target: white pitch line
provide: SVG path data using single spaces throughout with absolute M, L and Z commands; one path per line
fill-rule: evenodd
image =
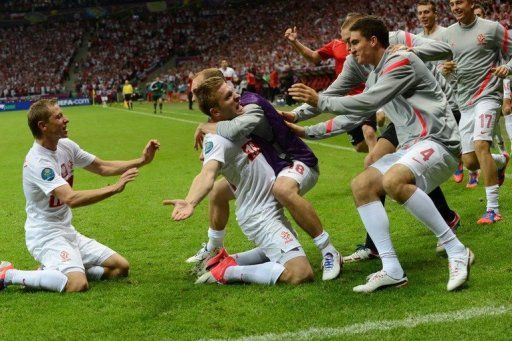
M 406 328 L 411 329 L 421 325 L 441 323 L 452 323 L 455 321 L 463 321 L 476 318 L 502 315 L 512 313 L 512 306 L 501 306 L 497 307 L 491 306 L 474 308 L 450 312 L 435 313 L 431 314 L 414 316 L 399 320 L 368 321 L 338 328 L 312 328 L 305 330 L 278 334 L 272 333 L 254 336 L 249 336 L 233 339 L 212 339 L 216 340 L 256 341 L 293 340 L 308 340 L 314 338 L 326 338 L 339 337 L 345 335 L 363 334 L 369 332 L 377 332 L 400 328 Z
M 167 119 L 185 123 L 196 124 L 202 123 L 202 121 L 196 121 L 177 118 L 155 114 L 132 110 L 128 110 L 110 107 L 106 109 L 121 111 L 126 113 L 130 113 L 144 116 L 156 118 Z M 355 152 L 353 148 L 324 143 L 320 142 L 312 141 L 308 140 L 304 140 L 306 143 L 339 150 L 343 150 Z M 189 115 L 191 114 L 186 114 Z

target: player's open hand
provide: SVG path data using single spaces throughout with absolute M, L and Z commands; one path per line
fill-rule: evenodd
M 116 182 L 117 190 L 116 188 L 117 193 L 119 193 L 123 191 L 127 183 L 135 180 L 135 179 L 138 175 L 138 168 L 130 168 L 121 175 L 117 183 Z
M 142 165 L 150 164 L 149 163 L 153 160 L 156 153 L 159 149 L 160 148 L 160 144 L 158 140 L 154 139 L 153 139 L 148 142 L 143 151 L 142 156 Z
M 303 138 L 305 137 L 305 128 L 296 124 L 289 122 L 285 121 L 285 123 L 296 136 Z
M 167 199 L 163 201 L 163 205 L 170 205 L 174 206 L 173 213 L 172 211 L 171 218 L 175 221 L 179 221 L 184 220 L 188 218 L 193 214 L 194 210 L 194 209 L 193 205 L 182 199 L 175 199 L 171 200 Z
M 444 76 L 450 75 L 452 73 L 456 70 L 456 62 L 452 61 L 447 61 L 443 63 L 441 67 L 441 72 L 443 75 Z
M 287 39 L 291 42 L 297 41 L 296 40 L 298 35 L 296 26 L 292 29 L 293 28 L 289 28 L 285 31 L 284 36 Z
M 510 72 L 510 71 L 507 66 L 503 65 L 502 66 L 496 67 L 491 69 L 491 72 L 496 76 L 500 78 L 504 78 L 508 76 Z
M 288 93 L 293 99 L 297 101 L 306 103 L 314 107 L 317 107 L 318 101 L 319 96 L 315 90 L 301 83 L 297 83 L 292 85 L 292 87 L 288 89 Z
M 296 122 L 296 114 L 293 112 L 278 111 L 278 114 L 283 117 L 284 120 L 288 122 L 292 122 L 292 123 Z

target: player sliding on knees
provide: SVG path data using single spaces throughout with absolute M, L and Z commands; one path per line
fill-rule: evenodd
M 208 261 L 206 271 L 197 279 L 196 283 L 225 283 L 240 282 L 263 284 L 274 284 L 278 282 L 297 284 L 313 280 L 313 270 L 290 224 L 285 217 L 282 209 L 272 194 L 275 175 L 272 168 L 264 157 L 261 146 L 254 141 L 245 137 L 234 141 L 230 141 L 218 135 L 206 134 L 203 141 L 204 160 L 202 170 L 195 178 L 185 199 L 165 200 L 163 204 L 174 205 L 171 219 L 178 221 L 186 219 L 192 215 L 196 206 L 205 198 L 212 189 L 217 176 L 221 174 L 227 179 L 236 198 L 236 218 L 245 236 L 256 245 L 255 249 L 229 256 L 224 249 Z M 221 77 L 211 77 L 198 86 L 195 92 L 201 110 L 214 122 L 229 120 L 240 114 L 243 109 L 239 101 L 241 96 L 233 91 Z
M 55 100 L 44 99 L 32 104 L 28 114 L 28 124 L 35 138 L 35 142 L 26 157 L 23 170 L 23 187 L 27 203 L 26 207 L 27 217 L 25 225 L 26 235 L 26 244 L 31 254 L 41 265 L 42 270 L 30 271 L 15 270 L 11 263 L 4 261 L 0 263 L 0 291 L 9 285 L 23 285 L 29 288 L 60 292 L 73 292 L 86 291 L 88 287 L 88 280 L 108 279 L 118 277 L 127 277 L 129 270 L 129 263 L 125 258 L 106 246 L 77 232 L 72 224 L 72 215 L 71 208 L 93 204 L 123 191 L 127 183 L 135 180 L 138 174 L 138 169 L 152 161 L 159 146 L 158 140 L 149 140 L 140 158 L 127 161 L 104 161 L 83 150 L 74 142 L 68 138 L 67 126 L 69 121 Z M 117 183 L 98 189 L 76 191 L 72 188 L 74 177 L 73 166 L 82 167 L 91 172 L 104 176 L 121 175 Z
M 322 280 L 332 280 L 338 277 L 341 271 L 341 264 L 342 256 L 331 243 L 329 234 L 323 227 L 319 217 L 311 203 L 303 197 L 317 182 L 319 175 L 318 160 L 311 149 L 299 138 L 294 135 L 277 112 L 268 101 L 257 94 L 246 91 L 239 98 L 243 111 L 232 119 L 200 124 L 196 132 L 196 147 L 202 145 L 202 139 L 205 133 L 213 133 L 234 141 L 246 136 L 251 137 L 262 149 L 263 154 L 273 169 L 276 177 L 272 190 L 273 197 L 288 210 L 295 221 L 312 239 L 322 255 Z M 229 216 L 229 201 L 236 199 L 226 179 L 217 180 L 209 196 L 209 214 L 210 226 L 208 230 L 208 242 L 193 256 L 186 261 L 196 263 L 197 271 L 202 271 L 203 264 L 207 258 L 214 256 L 223 245 L 225 234 L 225 229 Z M 206 79 L 217 76 L 223 78 L 222 73 L 217 69 L 204 69 L 197 74 L 192 83 L 193 90 Z

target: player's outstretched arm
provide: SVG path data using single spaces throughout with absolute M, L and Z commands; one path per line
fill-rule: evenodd
M 190 217 L 193 213 L 195 208 L 209 193 L 213 187 L 217 175 L 221 167 L 221 163 L 215 160 L 211 160 L 204 164 L 200 173 L 195 178 L 192 183 L 187 196 L 184 200 L 180 199 L 169 200 L 167 199 L 163 201 L 163 205 L 173 205 L 174 207 L 171 217 L 174 221 L 184 220 Z
M 288 92 L 292 97 L 295 100 L 306 103 L 314 107 L 317 107 L 318 101 L 319 96 L 315 90 L 301 83 L 297 83 L 292 85 Z
M 97 189 L 75 191 L 68 184 L 55 188 L 52 193 L 56 196 L 58 200 L 72 208 L 89 205 L 103 200 L 111 196 L 122 192 L 128 182 L 134 181 L 138 174 L 138 168 L 131 168 L 122 174 L 117 183 L 112 185 Z
M 104 176 L 120 175 L 127 171 L 127 170 L 135 167 L 138 168 L 150 163 L 153 159 L 161 144 L 156 140 L 153 139 L 148 142 L 143 150 L 141 157 L 132 160 L 120 161 L 108 161 L 97 158 L 89 165 L 85 169 L 94 173 Z
M 312 50 L 308 47 L 304 45 L 297 39 L 298 35 L 297 29 L 295 26 L 293 29 L 289 28 L 285 31 L 284 36 L 296 51 L 298 52 L 305 58 L 309 61 L 315 64 L 319 64 L 322 59 L 321 55 L 316 51 Z

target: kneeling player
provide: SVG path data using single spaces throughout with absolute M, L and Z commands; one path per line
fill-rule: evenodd
M 67 129 L 68 119 L 54 100 L 40 100 L 32 105 L 28 114 L 28 124 L 35 138 L 35 142 L 26 157 L 23 170 L 23 187 L 27 202 L 26 206 L 27 218 L 25 225 L 26 235 L 26 244 L 31 254 L 42 266 L 44 270 L 24 271 L 14 269 L 10 262 L 0 262 L 0 290 L 11 284 L 23 285 L 30 288 L 61 292 L 72 292 L 88 290 L 88 280 L 96 280 L 128 276 L 129 264 L 125 258 L 106 246 L 77 232 L 71 222 L 72 218 L 71 208 L 93 204 L 123 191 L 127 183 L 135 180 L 139 168 L 152 161 L 159 144 L 156 140 L 149 141 L 140 158 L 127 161 L 104 161 L 83 150 L 74 142 L 67 138 Z M 116 184 L 97 189 L 77 191 L 73 189 L 73 169 L 75 165 L 102 176 L 122 175 Z
M 214 267 L 198 279 L 198 283 L 215 281 L 220 283 L 239 282 L 246 282 L 264 284 L 274 284 L 278 282 L 297 284 L 313 279 L 313 272 L 305 254 L 282 210 L 272 194 L 272 188 L 275 178 L 274 172 L 261 153 L 260 147 L 253 141 L 243 138 L 233 142 L 217 135 L 206 134 L 203 145 L 204 157 L 203 169 L 193 182 L 185 200 L 171 200 L 163 202 L 176 206 L 171 216 L 175 220 L 182 220 L 191 216 L 195 208 L 212 189 L 216 177 L 220 173 L 229 181 L 236 198 L 236 217 L 245 235 L 257 245 L 257 249 L 231 256 L 223 252 L 209 263 Z M 215 122 L 232 119 L 241 108 L 238 96 L 221 78 L 215 77 L 206 81 L 197 88 L 196 95 L 201 108 Z

